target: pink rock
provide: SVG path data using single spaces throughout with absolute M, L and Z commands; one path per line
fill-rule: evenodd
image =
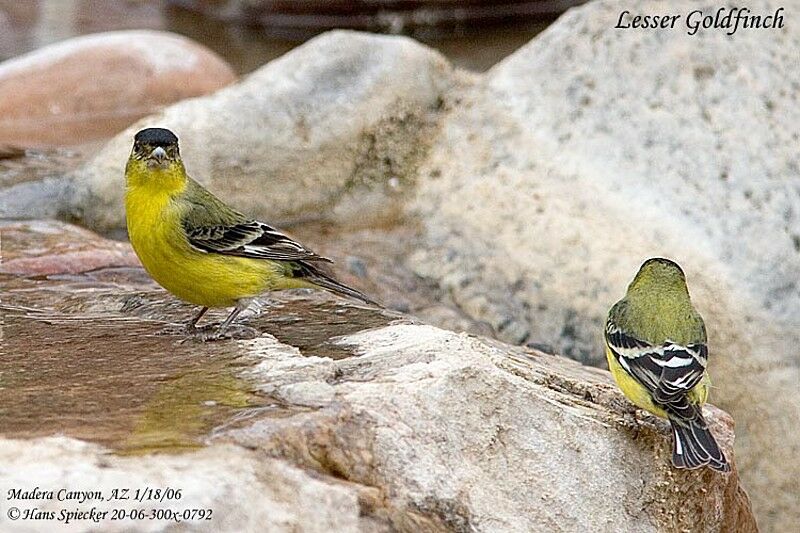
M 76 274 L 106 267 L 140 266 L 138 259 L 128 243 L 109 240 L 82 228 L 61 222 L 51 221 L 28 221 L 24 222 L 3 224 L 0 228 L 0 236 L 2 240 L 2 260 L 0 264 L 0 274 L 11 274 L 27 276 L 36 276 L 62 274 Z
M 208 49 L 184 37 L 164 32 L 138 30 L 101 33 L 70 39 L 10 60 L 0 64 L 0 145 L 51 146 L 72 145 L 111 136 L 140 118 L 156 111 L 163 106 L 187 98 L 210 93 L 234 81 L 235 74 L 227 63 Z

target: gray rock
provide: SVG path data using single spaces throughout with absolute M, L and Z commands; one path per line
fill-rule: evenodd
M 800 249 L 800 186 L 797 141 L 800 136 L 800 111 L 797 102 L 800 74 L 792 65 L 800 53 L 800 29 L 788 23 L 783 30 L 740 30 L 732 39 L 719 30 L 688 36 L 685 29 L 653 31 L 613 29 L 622 7 L 634 13 L 653 13 L 652 3 L 599 1 L 571 11 L 533 41 L 463 90 L 449 94 L 450 114 L 425 164 L 414 210 L 425 223 L 429 248 L 411 256 L 410 264 L 418 273 L 449 287 L 460 308 L 474 318 L 501 324 L 507 317 L 529 325 L 529 341 L 544 342 L 580 361 L 604 366 L 600 332 L 609 306 L 620 297 L 642 261 L 651 256 L 669 256 L 685 266 L 693 296 L 709 327 L 714 399 L 737 419 L 737 455 L 758 516 L 765 527 L 782 531 L 800 520 L 795 494 L 800 493 L 800 435 L 784 429 L 800 423 L 800 399 L 796 385 L 800 378 L 796 347 L 800 341 Z M 671 2 L 668 11 L 685 15 L 694 9 L 716 10 L 717 3 Z M 756 13 L 771 13 L 776 7 L 762 0 L 746 6 Z
M 65 437 L 51 437 L 31 441 L 0 439 L 0 456 L 3 466 L 0 482 L 6 497 L 9 489 L 38 490 L 99 491 L 106 499 L 83 502 L 52 499 L 14 501 L 4 506 L 4 513 L 12 506 L 60 515 L 61 509 L 106 512 L 105 518 L 98 522 L 88 519 L 75 519 L 68 525 L 70 531 L 234 531 L 307 532 L 311 533 L 376 531 L 368 528 L 368 521 L 359 517 L 358 493 L 353 489 L 335 482 L 318 479 L 280 460 L 266 459 L 240 447 L 228 445 L 215 446 L 189 455 L 160 455 L 128 458 L 110 455 L 101 447 Z M 186 509 L 211 510 L 210 519 L 182 520 L 182 528 L 171 520 L 131 519 L 109 520 L 114 509 L 142 510 L 148 518 L 152 509 L 169 509 L 180 514 Z M 66 525 L 63 521 L 23 519 L 12 521 L 3 516 L 3 530 L 9 533 L 52 530 Z M 179 498 L 134 500 L 135 490 L 144 491 L 149 488 L 181 490 Z M 111 500 L 113 489 L 128 489 L 127 500 Z
M 149 126 L 168 127 L 177 133 L 189 173 L 216 193 L 245 212 L 279 223 L 301 219 L 328 217 L 365 222 L 414 181 L 417 164 L 426 151 L 441 96 L 450 83 L 450 68 L 439 54 L 409 39 L 372 36 L 341 31 L 324 34 L 261 68 L 240 83 L 203 98 L 181 102 L 143 120 L 116 137 L 73 178 L 78 195 L 69 207 L 83 223 L 102 230 L 124 227 L 124 213 L 121 209 L 124 186 L 124 167 L 136 130 Z
M 357 354 L 347 359 L 308 358 L 276 346 L 273 339 L 263 337 L 248 343 L 249 354 L 264 360 L 250 373 L 268 392 L 287 388 L 317 390 L 321 381 L 327 381 L 335 394 L 335 401 L 318 410 L 264 421 L 226 433 L 224 438 L 280 456 L 289 456 L 297 463 L 366 487 L 379 487 L 384 497 L 371 512 L 401 531 L 432 531 L 521 532 L 551 530 L 566 531 L 695 531 L 756 531 L 745 493 L 736 485 L 736 475 L 722 476 L 706 471 L 678 472 L 669 465 L 670 433 L 665 423 L 647 415 L 637 439 L 629 434 L 618 410 L 623 403 L 606 372 L 585 367 L 561 357 L 538 354 L 480 338 L 449 332 L 430 326 L 400 324 L 346 336 L 337 342 Z M 706 411 L 723 446 L 729 451 L 732 444 L 732 420 L 711 406 Z

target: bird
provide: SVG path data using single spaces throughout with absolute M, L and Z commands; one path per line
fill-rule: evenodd
M 707 370 L 708 358 L 707 335 L 704 321 L 691 302 L 684 272 L 678 264 L 669 259 L 657 257 L 646 260 L 627 289 L 626 295 L 610 309 L 604 332 L 606 354 L 609 368 L 618 386 L 629 400 L 637 406 L 669 421 L 673 435 L 672 465 L 680 469 L 696 469 L 707 465 L 714 470 L 725 472 L 730 470 L 729 464 L 709 428 L 701 410 L 708 397 L 710 379 Z
M 297 288 L 323 289 L 379 307 L 373 299 L 337 280 L 323 269 L 323 265 L 333 261 L 316 253 L 268 224 L 246 216 L 223 202 L 188 175 L 180 154 L 178 137 L 166 128 L 146 128 L 136 133 L 125 171 L 126 182 L 125 201 L 127 230 L 130 242 L 145 269 L 156 282 L 180 299 L 202 308 L 181 330 L 189 334 L 200 334 L 197 324 L 209 308 L 234 308 L 225 320 L 210 334 L 202 333 L 203 340 L 222 339 L 235 319 L 258 296 L 269 291 Z

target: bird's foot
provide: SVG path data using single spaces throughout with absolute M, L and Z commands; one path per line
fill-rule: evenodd
M 631 428 L 633 434 L 632 437 L 635 441 L 639 436 L 641 425 L 639 421 L 637 416 L 638 410 L 635 406 L 631 405 L 623 412 L 623 417 L 627 426 Z
M 183 324 L 169 324 L 156 332 L 156 335 L 167 336 L 191 336 L 207 332 L 213 329 L 211 326 L 204 326 L 200 327 L 190 324 L 185 323 Z
M 234 324 L 223 330 L 218 327 L 203 331 L 199 331 L 190 338 L 203 342 L 210 342 L 227 339 L 236 340 L 247 340 L 257 338 L 261 333 L 254 328 L 247 326 Z

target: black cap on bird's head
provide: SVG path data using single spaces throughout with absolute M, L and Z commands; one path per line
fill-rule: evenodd
M 162 128 L 148 128 L 141 130 L 135 135 L 134 140 L 135 142 L 155 146 L 163 146 L 177 145 L 178 141 L 177 136 L 170 130 Z
M 170 163 L 180 159 L 178 141 L 177 135 L 167 129 L 161 128 L 147 128 L 140 131 L 135 135 L 132 156 L 137 159 L 146 160 L 149 168 L 154 169 L 159 168 L 164 169 L 168 167 Z

